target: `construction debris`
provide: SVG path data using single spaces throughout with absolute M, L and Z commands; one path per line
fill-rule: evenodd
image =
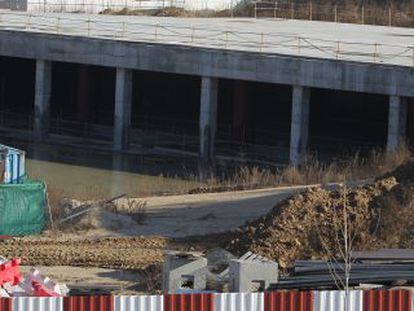
M 278 264 L 261 256 L 249 252 L 244 255 L 244 259 L 231 260 L 229 268 L 229 290 L 232 292 L 250 292 L 263 291 L 269 288 L 269 285 L 273 282 L 277 282 L 278 278 Z
M 395 178 L 392 177 L 380 180 L 372 184 L 362 186 L 352 189 L 342 189 L 346 192 L 345 199 L 341 190 L 332 191 L 318 187 L 313 188 L 285 200 L 278 204 L 266 215 L 239 228 L 228 247 L 230 251 L 241 254 L 247 251 L 251 251 L 273 260 L 277 260 L 281 268 L 287 269 L 297 258 L 312 259 L 323 258 L 327 255 L 319 240 L 319 235 L 328 236 L 334 236 L 333 219 L 335 208 L 344 206 L 345 200 L 349 203 L 349 210 L 354 220 L 352 224 L 357 232 L 355 249 L 369 249 L 381 244 L 381 239 L 377 239 L 380 232 L 376 229 L 382 225 L 378 223 L 380 219 L 379 215 L 378 200 L 387 196 L 397 184 Z M 331 249 L 335 249 L 335 245 L 330 245 Z M 336 242 L 332 239 L 328 243 Z
M 87 203 L 79 204 L 73 204 L 72 200 L 72 204 L 68 204 L 69 202 L 66 202 L 65 207 L 65 217 L 58 222 L 60 223 L 64 223 L 69 221 L 75 218 L 77 218 L 83 215 L 102 208 L 102 206 L 113 203 L 113 202 L 126 196 L 126 194 L 122 194 L 109 199 L 99 202 L 94 202 L 94 204 Z
M 363 284 L 370 284 L 370 287 L 376 286 L 410 286 L 414 285 L 414 249 L 385 249 L 376 251 L 352 252 L 352 261 L 348 264 L 350 268 L 349 279 L 349 286 L 355 287 L 359 287 Z M 343 289 L 345 282 L 345 262 L 332 262 L 321 260 L 299 260 L 294 262 L 294 267 L 291 276 L 281 278 L 278 282 L 271 285 L 271 289 L 313 288 L 314 289 Z
M 176 293 L 185 290 L 205 290 L 207 282 L 207 259 L 203 257 L 201 253 L 191 252 L 186 252 L 168 251 L 166 253 L 163 274 L 163 291 L 169 293 Z
M 5 258 L 0 256 L 0 297 L 26 296 L 43 297 L 57 297 L 66 296 L 68 292 L 66 285 L 62 284 L 57 284 L 47 277 L 42 275 L 39 270 L 32 268 L 27 276 L 25 278 L 20 271 L 20 259 L 14 258 L 10 260 L 3 259 Z

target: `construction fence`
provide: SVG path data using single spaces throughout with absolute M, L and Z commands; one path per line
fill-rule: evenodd
M 144 11 L 165 10 L 164 14 L 177 16 L 226 17 L 244 17 L 290 19 L 325 21 L 343 23 L 367 24 L 400 27 L 414 27 L 414 5 L 391 6 L 387 3 L 377 4 L 351 3 L 344 2 L 340 4 L 336 2 L 319 4 L 314 1 L 306 1 L 238 0 L 42 0 L 0 0 L 0 8 L 37 13 L 55 12 L 64 13 L 115 14 L 132 14 Z
M 18 297 L 12 298 L 0 298 L 0 311 L 108 311 L 344 311 L 346 303 L 348 311 L 413 311 L 412 290 L 352 290 L 350 291 L 278 291 L 263 293 L 221 293 L 168 295 L 152 296 L 76 296 L 61 298 Z
M 278 166 L 288 161 L 289 138 L 290 133 L 286 124 L 270 129 L 245 129 L 241 137 L 237 139 L 231 124 L 218 124 L 216 139 L 216 153 L 223 159 L 232 159 L 262 165 Z M 150 148 L 159 148 L 193 156 L 197 155 L 199 150 L 198 121 L 191 120 L 160 118 L 140 116 L 133 119 L 134 127 L 129 130 L 129 139 L 131 148 L 142 146 Z M 77 139 L 112 143 L 113 137 L 113 126 L 51 117 L 49 130 L 51 134 L 61 137 Z M 312 134 L 309 139 L 314 149 L 327 152 L 334 152 L 345 146 L 349 146 L 349 153 L 360 152 L 366 153 L 381 147 L 381 142 L 377 141 L 358 140 L 354 138 L 333 138 L 321 135 Z M 0 110 L 0 129 L 17 131 L 27 133 L 33 130 L 33 115 L 14 113 Z M 354 121 L 349 119 L 349 125 Z
M 0 235 L 23 236 L 21 235 L 40 234 L 48 222 L 46 184 L 40 181 L 26 180 L 24 182 L 17 184 L 4 184 L 0 185 Z
M 412 5 L 405 7 L 395 7 L 387 5 L 368 5 L 363 3 L 357 4 L 344 3 L 340 4 L 319 4 L 309 1 L 303 2 L 270 1 L 265 0 L 252 2 L 251 7 L 248 14 L 253 17 L 260 18 L 267 17 L 267 18 L 290 19 L 317 21 L 324 21 L 340 23 L 347 23 L 388 26 L 393 27 L 414 27 L 414 6 Z

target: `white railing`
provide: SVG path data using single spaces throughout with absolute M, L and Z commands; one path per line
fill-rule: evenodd
M 359 62 L 380 63 L 404 66 L 414 66 L 414 46 L 407 44 L 391 44 L 379 42 L 360 42 L 356 41 L 324 39 L 313 37 L 297 35 L 292 33 L 271 31 L 250 31 L 248 26 L 227 28 L 222 22 L 209 22 L 212 20 L 201 20 L 183 18 L 175 20 L 159 18 L 87 15 L 83 14 L 35 14 L 8 12 L 3 11 L 0 15 L 0 30 L 9 30 L 55 34 L 137 42 L 159 43 L 212 48 L 226 50 L 234 50 L 256 52 L 266 54 L 276 54 L 355 61 Z M 261 21 L 252 20 L 253 24 Z

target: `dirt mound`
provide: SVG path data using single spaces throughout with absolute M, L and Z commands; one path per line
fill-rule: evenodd
M 67 232 L 80 232 L 92 230 L 105 230 L 111 232 L 119 232 L 143 223 L 147 215 L 146 214 L 145 205 L 134 204 L 132 207 L 138 206 L 137 210 L 124 210 L 124 206 L 113 202 L 88 201 L 82 202 L 75 200 L 64 199 L 60 203 L 60 208 L 62 212 L 61 218 L 66 218 L 68 220 L 58 225 L 58 229 Z M 131 201 L 138 204 L 140 201 Z
M 320 236 L 333 237 L 326 240 L 333 244 L 335 235 L 333 225 L 336 209 L 347 205 L 356 233 L 355 244 L 356 249 L 360 248 L 369 249 L 379 243 L 376 235 L 381 227 L 379 223 L 381 219 L 381 207 L 385 197 L 391 196 L 391 191 L 397 184 L 395 178 L 391 177 L 371 184 L 352 189 L 344 189 L 340 191 L 331 191 L 320 188 L 312 188 L 301 194 L 292 197 L 283 201 L 277 205 L 266 215 L 239 228 L 230 244 L 228 249 L 238 254 L 244 253 L 249 250 L 269 258 L 277 260 L 281 267 L 286 267 L 296 259 L 323 258 L 325 254 L 324 249 L 321 245 Z

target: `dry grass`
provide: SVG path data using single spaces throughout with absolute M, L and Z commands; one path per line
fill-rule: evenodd
M 254 189 L 267 187 L 314 184 L 320 184 L 367 179 L 372 179 L 382 175 L 394 169 L 409 159 L 411 154 L 407 147 L 403 146 L 393 153 L 389 154 L 382 151 L 372 151 L 368 157 L 362 157 L 357 154 L 344 160 L 338 160 L 327 163 L 320 162 L 315 156 L 308 156 L 300 167 L 289 166 L 285 168 L 275 170 L 264 168 L 243 166 L 239 168 L 232 174 L 224 178 L 213 176 L 204 182 L 198 181 L 196 176 L 191 174 L 187 176 L 188 183 L 181 183 L 181 179 L 175 178 L 182 187 L 174 185 L 174 193 L 185 193 L 215 192 Z M 109 198 L 99 187 L 85 186 L 81 192 L 74 192 L 67 189 L 61 189 L 49 185 L 48 193 L 53 219 L 61 219 L 63 212 L 61 206 L 62 199 L 67 198 L 80 200 L 97 201 Z M 138 223 L 144 223 L 147 217 L 145 200 L 127 199 L 128 203 L 124 206 L 118 206 L 116 212 L 133 215 Z M 160 184 L 152 187 L 145 187 L 141 196 L 160 195 Z M 171 181 L 165 184 L 164 193 L 171 192 Z M 189 185 L 200 185 L 196 188 L 189 191 Z
M 150 11 L 131 10 L 126 8 L 119 10 L 106 9 L 102 14 L 119 15 L 144 15 L 161 16 L 184 17 L 255 17 L 273 17 L 289 19 L 310 19 L 315 20 L 348 23 L 367 24 L 406 27 L 414 27 L 414 3 L 411 1 L 403 0 L 395 2 L 390 5 L 386 2 L 380 1 L 349 1 L 339 2 L 330 0 L 308 1 L 278 1 L 276 12 L 275 9 L 275 0 L 263 0 L 263 3 L 256 6 L 251 2 L 247 1 L 240 4 L 231 10 L 229 9 L 217 11 L 208 10 L 188 11 L 180 8 L 168 7 L 163 9 Z
M 335 182 L 350 181 L 375 178 L 389 172 L 408 160 L 411 156 L 409 149 L 404 145 L 391 154 L 384 151 L 372 151 L 368 157 L 363 157 L 358 154 L 346 158 L 342 160 L 338 159 L 328 163 L 324 163 L 320 161 L 313 155 L 307 156 L 301 166 L 297 167 L 289 166 L 283 169 L 276 170 L 264 169 L 257 167 L 242 167 L 235 172 L 232 176 L 223 180 L 212 178 L 209 179 L 204 186 L 207 190 L 248 189 L 273 186 L 294 185 L 323 184 Z

